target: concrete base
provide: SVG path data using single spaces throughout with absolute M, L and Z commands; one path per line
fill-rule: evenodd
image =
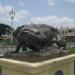
M 24 62 L 10 59 L 2 58 L 0 58 L 0 64 L 2 67 L 2 71 L 4 72 L 1 72 L 5 75 L 58 75 L 57 73 L 58 71 L 59 75 L 73 75 L 74 75 L 74 66 L 75 54 L 71 54 L 73 55 L 69 55 L 62 57 L 57 58 L 44 61 L 35 63 Z M 60 70 L 62 72 L 64 73 L 62 74 L 60 74 Z

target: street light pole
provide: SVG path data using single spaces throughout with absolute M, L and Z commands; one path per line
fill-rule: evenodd
M 12 7 L 12 9 L 9 13 L 11 20 L 11 36 L 10 34 L 11 39 L 10 42 L 13 43 L 12 31 L 13 22 L 15 14 L 15 11 L 13 9 Z

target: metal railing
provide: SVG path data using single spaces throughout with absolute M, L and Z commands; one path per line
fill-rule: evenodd
M 6 52 L 11 51 L 15 51 L 15 46 L 10 46 L 0 45 L 0 55 L 4 55 Z

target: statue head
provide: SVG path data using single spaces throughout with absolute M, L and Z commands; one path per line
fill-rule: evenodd
M 17 28 L 13 33 L 13 36 L 15 39 L 20 31 L 24 26 L 21 26 Z

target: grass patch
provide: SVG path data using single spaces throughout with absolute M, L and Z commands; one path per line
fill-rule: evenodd
M 2 66 L 0 66 L 0 74 L 2 71 Z
M 2 73 L 2 66 L 0 66 L 0 73 Z
M 15 40 L 13 40 L 13 43 L 9 42 L 11 41 L 7 39 L 5 40 L 0 40 L 0 45 L 11 46 L 15 46 L 17 44 Z
M 72 47 L 68 50 L 71 50 L 71 53 L 75 54 L 75 47 Z

